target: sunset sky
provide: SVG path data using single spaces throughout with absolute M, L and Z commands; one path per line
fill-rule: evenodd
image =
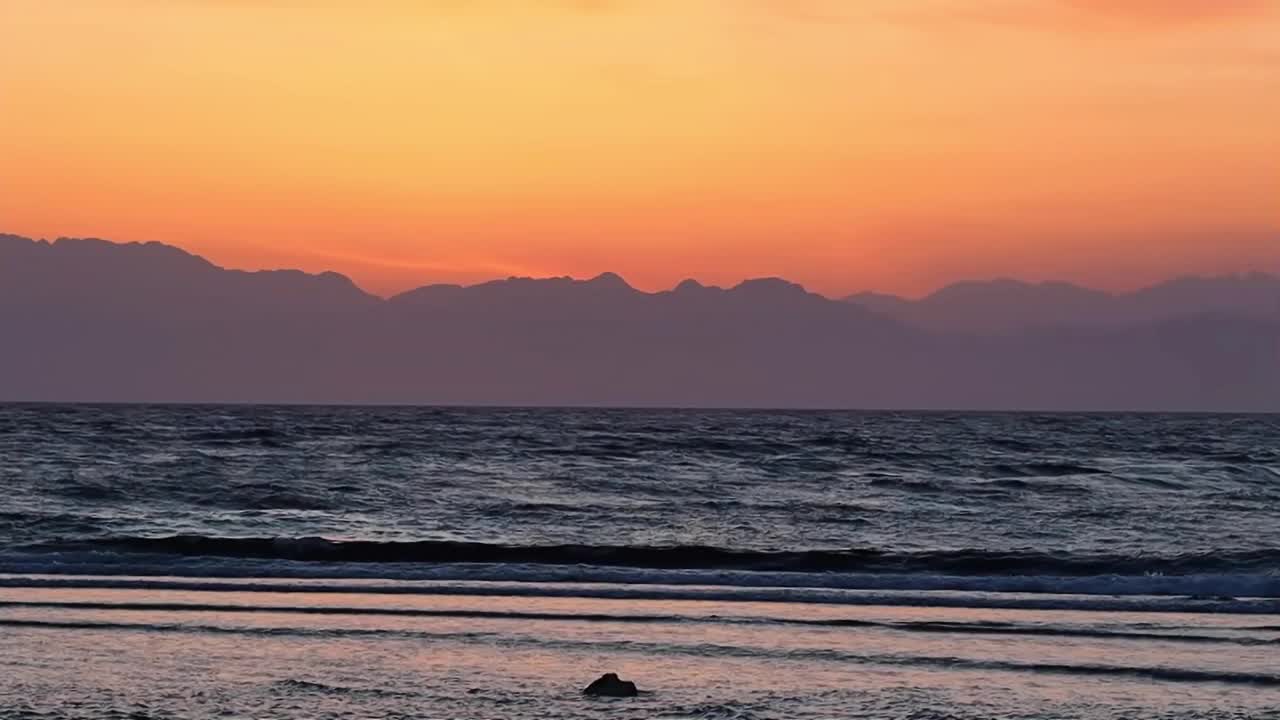
M 438 281 L 472 282 L 510 275 L 590 275 L 613 269 L 644 289 L 667 288 L 688 275 L 715 284 L 779 274 L 831 295 L 869 289 L 918 294 L 951 280 L 1010 275 L 1124 289 L 1178 274 L 1280 269 L 1280 0 L 0 0 L 0 232 L 170 241 L 229 267 L 335 269 L 380 294 Z

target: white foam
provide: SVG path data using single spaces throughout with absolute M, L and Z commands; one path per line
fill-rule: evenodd
M 100 557 L 63 557 L 59 563 L 0 557 L 0 587 L 74 587 L 292 592 L 296 591 L 458 595 L 499 595 L 651 599 L 687 599 L 910 606 L 1280 614 L 1280 578 L 1268 575 L 1126 576 L 1080 577 L 893 575 L 682 570 L 656 570 L 578 566 L 464 564 L 433 565 L 311 563 L 209 559 L 139 563 L 136 555 L 125 562 Z

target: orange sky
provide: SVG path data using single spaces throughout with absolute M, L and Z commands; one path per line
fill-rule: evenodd
M 613 269 L 646 290 L 669 286 L 686 276 L 727 284 L 747 276 L 782 275 L 832 295 L 869 288 L 916 294 L 950 280 L 1004 275 L 1070 279 L 1105 287 L 1130 287 L 1178 273 L 1280 269 L 1280 0 L 0 0 L 0 232 L 171 241 L 227 266 L 337 269 L 382 294 L 434 281 L 469 282 L 514 274 L 586 276 Z

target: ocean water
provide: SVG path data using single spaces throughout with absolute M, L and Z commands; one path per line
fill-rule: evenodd
M 429 717 L 526 718 L 1280 718 L 1280 418 L 1272 416 L 978 414 L 591 410 L 8 405 L 0 414 L 0 718 Z M 584 699 L 578 689 L 609 670 L 636 681 L 645 692 L 627 701 Z

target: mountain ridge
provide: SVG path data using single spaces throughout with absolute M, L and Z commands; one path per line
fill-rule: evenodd
M 350 285 L 371 298 L 393 300 L 424 291 L 449 288 L 470 289 L 513 282 L 532 283 L 572 283 L 629 290 L 642 294 L 653 295 L 699 289 L 734 290 L 763 285 L 792 286 L 821 297 L 867 306 L 907 306 L 936 301 L 954 300 L 968 293 L 995 288 L 1040 292 L 1048 290 L 1097 298 L 1125 298 L 1151 296 L 1179 287 L 1228 283 L 1264 284 L 1270 287 L 1280 287 L 1280 274 L 1254 270 L 1212 275 L 1182 275 L 1127 291 L 1107 291 L 1064 280 L 1028 281 L 1006 276 L 983 279 L 966 279 L 950 282 L 917 299 L 875 290 L 866 290 L 839 296 L 828 296 L 810 291 L 799 283 L 775 276 L 748 277 L 728 287 L 704 283 L 694 278 L 687 278 L 667 289 L 645 291 L 634 287 L 618 272 L 605 271 L 589 278 L 576 278 L 566 275 L 538 277 L 514 275 L 465 285 L 450 283 L 429 283 L 383 297 L 366 291 L 347 275 L 334 271 L 309 272 L 290 268 L 248 270 L 224 267 L 179 246 L 156 241 L 120 242 L 94 237 L 59 237 L 53 240 L 35 239 L 15 234 L 0 233 L 0 253 L 15 246 L 26 246 L 34 250 L 42 247 L 55 250 L 75 246 L 166 253 L 215 270 L 252 275 L 280 273 L 335 281 Z
M 226 270 L 173 246 L 71 240 L 42 243 L 5 235 L 0 238 L 0 337 L 7 339 L 0 357 L 0 401 L 371 403 L 822 408 L 1280 411 L 1280 315 L 1235 314 L 1216 308 L 1126 327 L 1033 328 L 994 334 L 935 332 L 856 304 L 828 299 L 781 278 L 756 278 L 725 289 L 685 280 L 669 290 L 644 293 L 611 272 L 589 278 L 511 278 L 468 286 L 429 285 L 383 300 L 336 273 Z M 1154 291 L 1142 302 L 1160 302 L 1166 291 Z
M 843 297 L 843 301 L 873 310 L 913 326 L 929 330 L 955 332 L 1011 332 L 1036 328 L 1081 326 L 1120 327 L 1203 313 L 1245 314 L 1252 316 L 1280 316 L 1280 276 L 1257 271 L 1213 276 L 1181 276 L 1128 292 L 1111 293 L 1061 281 L 1031 283 L 1010 278 L 952 283 L 916 300 L 878 293 L 859 293 Z

